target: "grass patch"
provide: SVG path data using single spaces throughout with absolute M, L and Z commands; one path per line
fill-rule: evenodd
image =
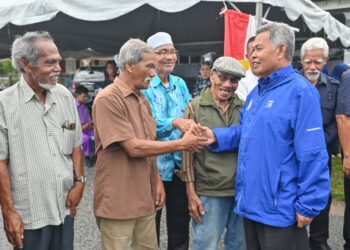
M 342 201 L 346 200 L 344 198 L 344 177 L 342 167 L 342 161 L 340 157 L 337 157 L 332 159 L 332 169 L 331 188 L 332 196 L 334 200 Z

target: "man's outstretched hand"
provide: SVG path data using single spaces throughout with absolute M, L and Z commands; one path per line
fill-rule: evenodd
M 198 135 L 198 136 L 202 136 L 208 139 L 207 140 L 208 145 L 209 145 L 216 142 L 216 138 L 212 130 L 205 126 L 200 125 L 202 124 L 197 124 L 196 131 Z
M 192 124 L 189 130 L 185 133 L 181 139 L 182 144 L 183 146 L 183 150 L 187 150 L 195 152 L 198 152 L 208 145 L 207 138 L 198 134 L 197 136 L 196 130 L 197 126 L 196 124 Z

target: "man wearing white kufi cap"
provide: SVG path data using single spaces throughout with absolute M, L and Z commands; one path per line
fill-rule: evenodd
M 151 105 L 152 113 L 156 121 L 157 127 L 157 140 L 167 141 L 171 140 L 175 140 L 181 137 L 181 131 L 184 131 L 195 122 L 187 119 L 183 119 L 185 109 L 190 99 L 190 95 L 186 84 L 182 78 L 170 74 L 175 66 L 177 59 L 177 51 L 174 46 L 171 36 L 167 33 L 163 32 L 159 32 L 149 37 L 147 41 L 148 45 L 155 49 L 157 63 L 156 70 L 157 75 L 152 80 L 150 86 L 144 93 Z M 190 217 L 188 213 L 188 208 L 185 185 L 177 175 L 180 171 L 182 165 L 181 160 L 181 152 L 174 152 L 157 157 L 157 161 L 158 169 L 163 181 L 166 193 L 168 244 L 168 249 L 188 249 L 189 239 L 189 223 Z M 156 216 L 158 238 L 159 240 L 159 229 L 161 214 L 161 209 Z

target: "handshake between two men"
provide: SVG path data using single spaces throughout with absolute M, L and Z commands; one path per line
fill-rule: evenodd
M 193 120 L 189 119 L 177 118 L 179 119 L 174 119 L 172 123 L 174 127 L 175 127 L 180 130 L 183 134 L 182 140 L 184 144 L 184 150 L 188 150 L 196 152 L 200 151 L 200 150 L 216 141 L 216 139 L 211 129 L 200 124 L 196 124 Z

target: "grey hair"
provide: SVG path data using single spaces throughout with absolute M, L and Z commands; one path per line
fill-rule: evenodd
M 274 23 L 269 23 L 258 28 L 256 32 L 256 36 L 257 35 L 264 32 L 269 32 L 269 40 L 274 47 L 276 48 L 281 45 L 286 45 L 286 58 L 291 61 L 293 58 L 293 56 L 295 48 L 295 36 L 293 30 L 287 25 L 283 23 L 272 22 Z
M 23 58 L 27 60 L 31 65 L 36 66 L 37 61 L 40 57 L 40 53 L 38 48 L 35 43 L 36 41 L 41 40 L 48 40 L 53 42 L 53 38 L 48 32 L 44 31 L 36 31 L 32 32 L 28 32 L 21 36 L 17 36 L 13 43 L 11 53 L 12 63 L 15 68 L 20 72 L 24 72 L 24 71 L 19 61 Z
M 131 64 L 135 64 L 139 63 L 142 59 L 143 52 L 144 53 L 154 53 L 154 49 L 139 39 L 129 39 L 120 49 L 118 59 L 118 67 L 120 71 L 124 71 L 125 69 L 126 64 L 131 63 Z
M 323 51 L 324 57 L 328 58 L 329 52 L 329 47 L 327 43 L 324 38 L 319 37 L 309 38 L 306 42 L 304 42 L 301 48 L 300 54 L 300 58 L 303 58 L 306 50 L 322 49 Z

